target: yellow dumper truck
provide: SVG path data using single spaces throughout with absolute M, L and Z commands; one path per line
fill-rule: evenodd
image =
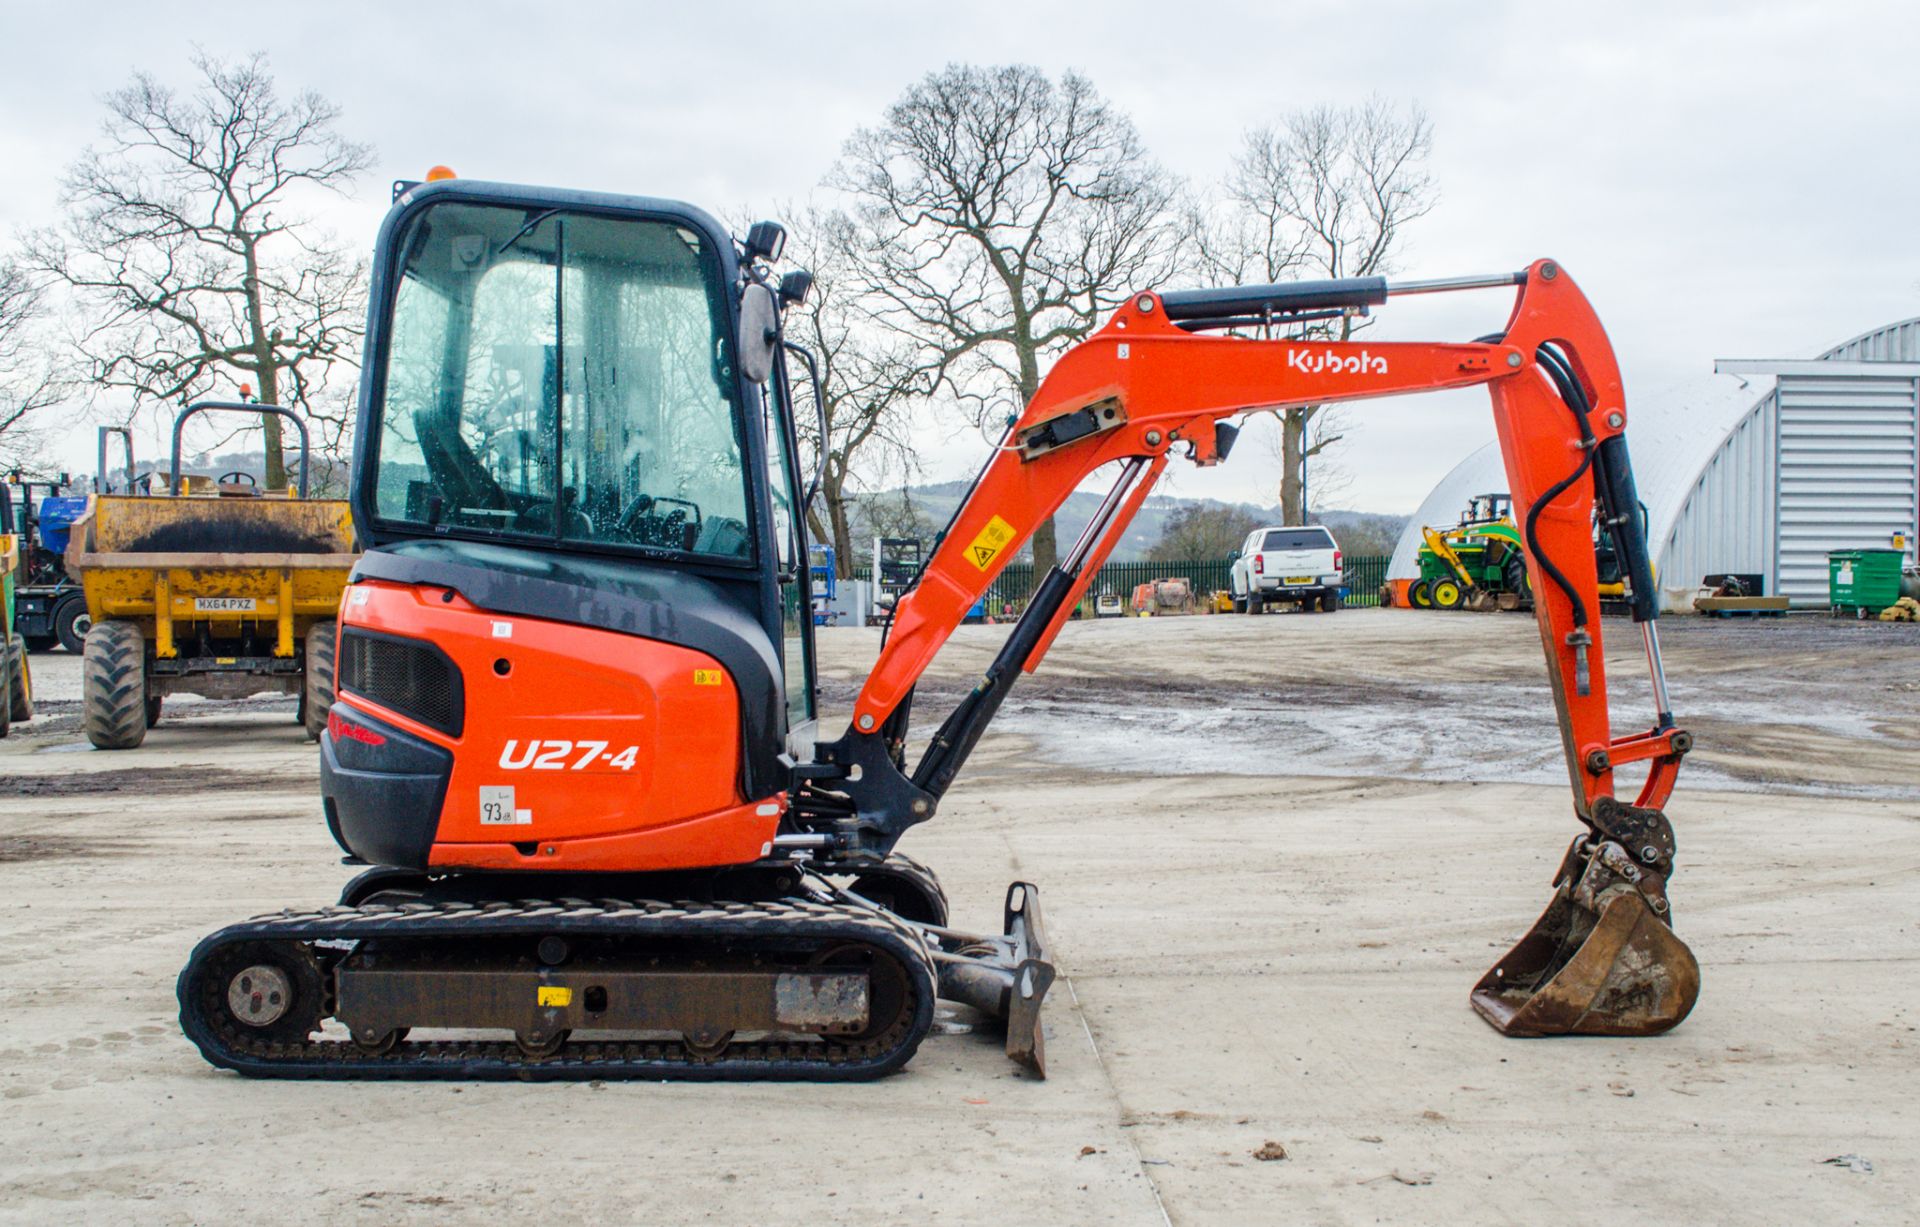
M 199 402 L 182 411 L 174 424 L 172 464 L 166 493 L 96 494 L 71 533 L 66 569 L 82 586 L 92 622 L 83 645 L 84 732 L 98 749 L 137 747 L 160 717 L 164 698 L 178 692 L 225 699 L 274 692 L 300 695 L 297 719 L 317 739 L 332 701 L 336 612 L 356 555 L 347 501 L 309 498 L 309 440 L 305 422 L 284 408 L 247 403 Z M 212 410 L 278 414 L 295 424 L 301 440 L 298 492 L 261 489 L 249 473 L 233 471 L 216 479 L 181 476 L 181 435 L 190 417 Z

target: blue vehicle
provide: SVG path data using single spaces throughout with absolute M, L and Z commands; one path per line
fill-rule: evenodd
M 838 613 L 830 607 L 837 594 L 836 556 L 832 546 L 817 544 L 809 548 L 810 562 L 811 596 L 813 624 L 817 627 L 832 625 Z
M 90 623 L 80 586 L 65 574 L 64 557 L 71 526 L 84 512 L 88 501 L 84 496 L 65 496 L 57 493 L 63 484 L 14 481 L 7 488 L 7 498 L 19 529 L 19 569 L 12 626 L 32 651 L 48 650 L 57 644 L 77 654 Z

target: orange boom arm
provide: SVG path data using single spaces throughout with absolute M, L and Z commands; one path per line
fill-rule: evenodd
M 1512 317 L 1500 340 L 1469 344 L 1381 343 L 1240 339 L 1187 331 L 1154 293 L 1133 297 L 1098 332 L 1060 358 L 971 492 L 913 590 L 899 604 L 887 642 L 855 705 L 852 734 L 870 734 L 886 725 L 957 624 L 1037 527 L 1097 468 L 1122 461 L 1122 479 L 1079 546 L 1073 586 L 1019 666 L 1030 671 L 1176 448 L 1201 466 L 1217 463 L 1232 437 L 1215 423 L 1254 409 L 1363 399 L 1481 384 L 1489 387 L 1514 503 L 1528 522 L 1527 561 L 1537 578 L 1543 553 L 1567 583 L 1535 582 L 1535 606 L 1558 706 L 1577 810 L 1585 818 L 1594 798 L 1613 795 L 1613 766 L 1638 759 L 1658 760 L 1636 804 L 1664 805 L 1686 743 L 1659 703 L 1663 727 L 1615 741 L 1610 732 L 1592 534 L 1597 492 L 1593 465 L 1582 460 L 1623 434 L 1626 418 L 1619 369 L 1604 330 L 1577 285 L 1547 260 L 1512 278 L 1521 287 Z M 1549 343 L 1561 351 L 1587 403 L 1584 421 L 1562 396 L 1536 352 Z M 1634 595 L 1651 606 L 1650 578 Z
M 1223 458 L 1238 430 L 1222 420 L 1257 409 L 1358 400 L 1479 384 L 1487 386 L 1521 531 L 1577 814 L 1585 825 L 1556 877 L 1556 900 L 1532 935 L 1483 981 L 1474 1002 L 1497 1027 L 1515 1033 L 1608 1029 L 1637 1034 L 1666 1029 L 1685 1015 L 1697 990 L 1697 967 L 1663 922 L 1674 839 L 1663 810 L 1690 740 L 1671 716 L 1655 631 L 1656 591 L 1625 439 L 1626 411 L 1619 368 L 1606 334 L 1582 292 L 1551 260 L 1512 275 L 1390 286 L 1379 278 L 1134 296 L 1097 332 L 1060 358 L 971 489 L 912 591 L 898 603 L 884 647 L 858 698 L 847 735 L 817 748 L 817 762 L 804 767 L 789 826 L 855 853 L 885 853 L 910 825 L 928 819 L 1017 677 L 1035 666 L 1174 453 L 1206 467 Z M 909 775 L 904 754 L 913 687 L 963 616 L 1032 534 L 1092 472 L 1116 463 L 1120 474 L 1080 540 L 1041 582 L 992 666 L 936 733 Z M 1470 344 L 1278 340 L 1206 335 L 1217 330 L 1362 312 L 1393 293 L 1517 286 L 1515 308 L 1502 334 Z M 1633 619 L 1642 626 L 1657 717 L 1653 727 L 1616 739 L 1609 718 L 1594 542 L 1596 526 L 1610 535 L 1624 567 Z M 1644 760 L 1651 765 L 1632 805 L 1614 798 L 1616 767 Z M 1656 964 L 1664 977 L 1655 987 L 1621 969 Z

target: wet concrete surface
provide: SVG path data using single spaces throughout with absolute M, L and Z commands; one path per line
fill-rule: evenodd
M 992 928 L 1009 878 L 1040 882 L 1062 975 L 1046 1008 L 1052 1079 L 1029 1081 L 981 1033 L 934 1035 L 904 1073 L 869 1086 L 417 1085 L 250 1082 L 209 1069 L 176 1030 L 172 979 L 199 935 L 258 911 L 328 901 L 348 876 L 319 816 L 314 757 L 285 700 L 178 704 L 138 751 L 91 752 L 77 733 L 77 661 L 58 653 L 33 658 L 47 714 L 0 745 L 0 1222 L 553 1222 L 872 1223 L 1905 1222 L 1920 1199 L 1920 628 L 1796 618 L 1773 624 L 1663 623 L 1677 711 L 1699 739 L 1671 808 L 1681 847 L 1673 889 L 1678 928 L 1702 961 L 1705 989 L 1696 1014 L 1669 1036 L 1643 1040 L 1503 1040 L 1467 1008 L 1470 984 L 1533 919 L 1573 826 L 1533 624 L 1526 617 L 1349 610 L 1337 615 L 1137 620 L 1069 626 L 1041 672 L 1023 682 L 935 819 L 902 844 L 941 873 L 961 924 Z M 920 691 L 919 726 L 928 729 L 991 657 L 1003 628 L 962 628 Z M 822 633 L 828 735 L 836 734 L 879 641 L 877 631 Z M 1605 624 L 1622 721 L 1648 720 L 1638 638 Z M 1862 1155 L 1871 1173 L 1827 1159 Z

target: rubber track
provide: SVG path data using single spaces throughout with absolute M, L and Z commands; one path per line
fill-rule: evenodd
M 805 900 L 716 904 L 569 899 L 554 901 L 380 905 L 280 913 L 229 926 L 200 941 L 178 979 L 182 1029 L 211 1064 L 256 1077 L 327 1079 L 593 1080 L 628 1079 L 852 1081 L 876 1078 L 904 1066 L 932 1026 L 936 987 L 932 959 L 920 933 L 884 913 Z M 266 1042 L 219 1011 L 210 1018 L 204 1002 L 226 986 L 196 984 L 196 974 L 218 947 L 235 942 L 315 943 L 375 938 L 442 938 L 550 934 L 585 937 L 687 938 L 735 945 L 803 939 L 826 946 L 856 941 L 877 947 L 901 962 L 910 994 L 896 1026 L 860 1044 L 764 1040 L 732 1043 L 718 1058 L 702 1059 L 676 1041 L 570 1041 L 552 1056 L 529 1057 L 509 1040 L 403 1041 L 388 1053 L 370 1054 L 344 1038 Z

